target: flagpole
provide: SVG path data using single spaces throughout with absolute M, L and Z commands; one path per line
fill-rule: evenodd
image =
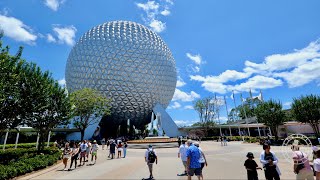
M 256 117 L 256 119 L 258 130 L 259 138 L 261 138 L 260 128 L 259 127 L 258 122 Z M 250 96 L 252 103 L 252 108 L 254 109 L 253 103 L 253 99 L 251 89 L 250 87 Z
M 220 120 L 219 113 L 219 109 L 217 112 L 219 125 L 220 133 L 221 138 L 222 137 L 222 133 Z M 215 96 L 215 104 L 216 108 L 218 103 L 217 102 L 216 93 Z
M 227 104 L 225 96 L 224 95 L 224 100 L 226 108 L 227 118 L 230 124 L 228 109 Z M 232 138 L 232 133 L 231 128 L 229 123 L 229 129 L 230 135 Z
M 247 125 L 248 135 L 251 136 L 250 134 L 250 130 L 248 124 L 247 118 L 246 111 L 244 107 L 242 95 L 242 93 L 239 95 L 241 95 L 241 99 L 242 107 L 244 112 L 246 124 Z
M 232 89 L 232 95 L 234 103 L 235 110 L 237 114 L 237 107 L 234 94 L 234 92 Z M 240 137 L 243 139 L 244 142 L 244 140 L 241 133 L 240 124 L 238 124 L 238 129 Z

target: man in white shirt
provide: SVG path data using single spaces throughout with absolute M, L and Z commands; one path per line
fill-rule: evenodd
M 98 145 L 96 140 L 94 140 L 93 143 L 90 154 L 92 154 L 91 159 L 91 164 L 95 164 L 97 159 L 97 152 L 99 148 L 99 145 Z M 94 156 L 95 158 L 95 159 L 94 163 L 92 163 Z
M 86 155 L 86 151 L 88 146 L 85 140 L 84 139 L 80 145 L 80 165 L 78 166 L 81 166 L 82 158 L 83 160 L 83 164 L 82 165 L 86 164 L 85 163 Z
M 155 162 L 157 165 L 157 161 L 158 161 L 156 153 L 152 147 L 152 145 L 149 145 L 149 148 L 146 150 L 145 155 L 145 163 L 146 161 L 149 169 L 150 175 L 149 179 L 153 179 L 153 163 Z
M 186 141 L 182 139 L 182 143 L 179 148 L 178 157 L 179 158 L 181 158 L 183 165 L 185 170 L 183 174 L 180 174 L 180 176 L 185 175 L 187 175 L 187 158 L 186 154 L 188 147 L 185 143 Z

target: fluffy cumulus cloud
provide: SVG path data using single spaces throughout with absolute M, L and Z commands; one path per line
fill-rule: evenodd
M 173 102 L 173 105 L 172 105 L 167 108 L 172 109 L 179 109 L 181 106 L 181 104 L 177 102 Z
M 20 20 L 16 18 L 7 16 L 5 15 L 0 15 L 0 31 L 1 29 L 4 33 L 4 35 L 17 41 L 23 42 L 29 44 L 35 44 L 36 38 L 37 40 L 37 35 L 32 32 L 31 28 L 26 25 Z
M 47 34 L 47 41 L 50 42 L 64 44 L 70 45 L 71 46 L 75 44 L 75 36 L 77 29 L 73 26 L 67 26 L 63 27 L 59 25 L 54 25 L 53 30 L 55 37 L 51 34 Z
M 198 98 L 200 98 L 200 95 L 193 91 L 189 92 L 191 93 L 184 92 L 178 89 L 176 89 L 172 100 L 175 101 L 179 101 L 188 102 L 193 101 Z
M 66 1 L 64 0 L 45 0 L 44 3 L 45 5 L 54 11 L 57 11 L 60 6 Z
M 313 41 L 306 47 L 299 50 L 294 50 L 293 52 L 281 54 L 275 54 L 267 56 L 261 63 L 257 63 L 250 61 L 245 61 L 245 66 L 242 71 L 227 70 L 216 76 L 208 75 L 210 76 L 191 75 L 189 79 L 201 82 L 201 86 L 211 92 L 224 94 L 233 90 L 236 92 L 244 92 L 252 88 L 253 92 L 259 89 L 267 89 L 282 86 L 286 83 L 291 88 L 302 86 L 312 82 L 320 83 L 320 40 Z
M 136 6 L 140 9 L 142 9 L 145 13 L 146 14 L 142 16 L 143 18 L 144 23 L 148 26 L 154 31 L 158 33 L 160 33 L 166 29 L 166 23 L 162 20 L 160 20 L 160 17 L 163 16 L 167 16 L 171 14 L 170 9 L 170 8 L 173 4 L 173 1 L 166 0 L 164 1 L 158 1 L 160 2 L 154 1 L 148 1 L 145 3 L 136 3 Z
M 65 78 L 58 80 L 59 85 L 65 87 L 66 83 L 66 82 Z
M 178 87 L 182 87 L 182 86 L 186 85 L 186 84 L 180 76 L 178 76 L 178 78 L 176 86 Z

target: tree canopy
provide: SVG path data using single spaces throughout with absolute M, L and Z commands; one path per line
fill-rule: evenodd
M 72 106 L 72 115 L 74 119 L 73 123 L 75 127 L 79 129 L 81 133 L 81 140 L 83 140 L 85 129 L 89 126 L 98 122 L 97 116 L 98 117 L 111 114 L 110 113 L 110 100 L 106 98 L 99 92 L 93 89 L 87 88 L 83 88 L 85 89 L 78 90 L 72 93 L 71 93 L 70 97 Z
M 312 95 L 302 96 L 299 98 L 294 98 L 293 100 L 291 112 L 292 116 L 298 121 L 304 123 L 308 123 L 313 129 L 313 130 L 317 137 L 319 137 L 319 132 L 320 112 L 320 97 L 317 95 Z

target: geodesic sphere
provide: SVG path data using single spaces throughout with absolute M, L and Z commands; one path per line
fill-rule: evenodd
M 69 92 L 85 88 L 90 88 L 98 90 L 111 100 L 111 118 L 118 121 L 126 121 L 130 118 L 131 122 L 145 120 L 156 103 L 161 104 L 165 109 L 171 101 L 175 90 L 177 77 L 176 72 L 175 61 L 170 50 L 161 38 L 155 33 L 144 26 L 134 22 L 124 21 L 112 21 L 96 26 L 84 34 L 72 49 L 69 55 L 66 66 L 66 85 Z

